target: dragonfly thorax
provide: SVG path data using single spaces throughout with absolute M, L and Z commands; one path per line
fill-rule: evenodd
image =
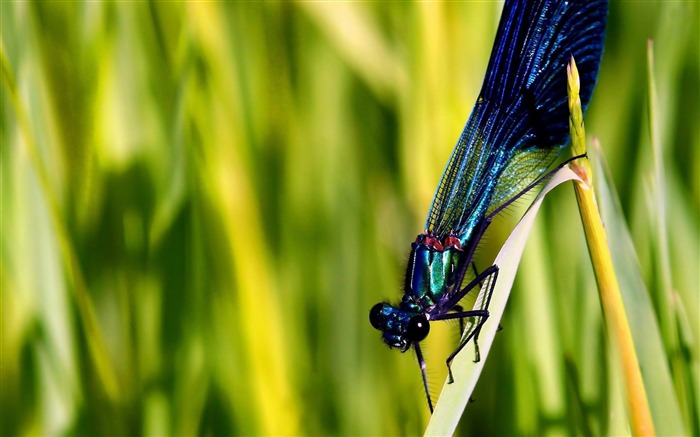
M 419 235 L 413 244 L 407 267 L 404 294 L 404 298 L 411 296 L 421 302 L 424 310 L 438 303 L 441 299 L 452 291 L 457 284 L 457 277 L 466 256 L 460 241 L 455 235 L 449 235 L 441 239 L 427 233 Z

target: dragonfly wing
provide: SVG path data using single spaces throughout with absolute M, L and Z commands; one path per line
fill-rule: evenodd
M 427 220 L 426 229 L 439 235 L 453 232 L 459 235 L 469 230 L 489 211 L 503 203 L 542 174 L 556 158 L 568 139 L 568 114 L 566 80 L 566 65 L 572 55 L 576 60 L 581 80 L 580 96 L 584 110 L 590 99 L 596 79 L 602 52 L 607 6 L 607 1 L 564 0 L 550 1 L 506 1 L 481 93 L 444 172 Z
M 512 158 L 501 174 L 499 178 L 488 206 L 487 213 L 488 214 L 495 210 L 527 188 L 533 182 L 545 172 L 556 159 L 559 155 L 562 148 L 558 147 L 543 148 L 535 146 L 528 149 L 518 151 Z

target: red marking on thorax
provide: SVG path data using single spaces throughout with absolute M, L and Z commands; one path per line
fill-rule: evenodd
M 424 233 L 418 236 L 416 240 L 416 243 L 425 245 L 432 249 L 439 251 L 443 251 L 446 249 L 453 248 L 459 251 L 462 251 L 460 240 L 455 236 L 451 234 L 446 237 L 441 241 L 431 233 L 424 232 Z
M 436 238 L 432 236 L 427 236 L 425 239 L 425 244 L 439 251 L 443 251 L 444 247 L 440 241 Z
M 449 235 L 445 238 L 444 245 L 446 247 L 453 247 L 458 250 L 462 252 L 461 244 L 458 238 L 453 235 Z

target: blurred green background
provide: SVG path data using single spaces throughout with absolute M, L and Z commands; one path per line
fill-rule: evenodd
M 2 64 L 1 168 L 2 198 L 2 364 L 1 435 L 386 435 L 422 433 L 429 416 L 414 356 L 387 349 L 367 320 L 369 308 L 382 299 L 398 300 L 409 245 L 421 230 L 436 184 L 480 88 L 502 6 L 497 2 L 188 3 L 152 2 L 1 2 L 0 9 Z M 632 233 L 643 278 L 655 307 L 685 434 L 698 434 L 698 382 L 700 194 L 700 8 L 696 2 L 612 2 L 600 79 L 586 118 L 588 134 L 599 138 Z M 572 191 L 565 186 L 549 196 L 533 232 L 492 354 L 459 429 L 469 434 L 615 434 L 628 431 L 619 373 L 608 348 L 597 295 Z M 646 39 L 654 38 L 658 133 L 663 155 L 665 209 L 655 202 L 654 161 L 649 137 Z M 431 385 L 441 388 L 445 353 L 458 335 L 446 333 L 429 338 Z

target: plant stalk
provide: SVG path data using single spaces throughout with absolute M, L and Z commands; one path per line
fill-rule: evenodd
M 574 181 L 574 188 L 590 255 L 598 287 L 601 304 L 607 328 L 620 355 L 624 373 L 632 435 L 645 436 L 655 435 L 653 422 L 632 336 L 615 272 L 604 226 L 599 213 L 592 181 L 592 171 L 590 163 L 587 159 L 572 162 L 571 167 L 583 181 Z M 570 118 L 569 122 L 574 156 L 586 154 L 585 132 L 579 94 L 580 81 L 575 62 L 573 58 L 567 68 Z

